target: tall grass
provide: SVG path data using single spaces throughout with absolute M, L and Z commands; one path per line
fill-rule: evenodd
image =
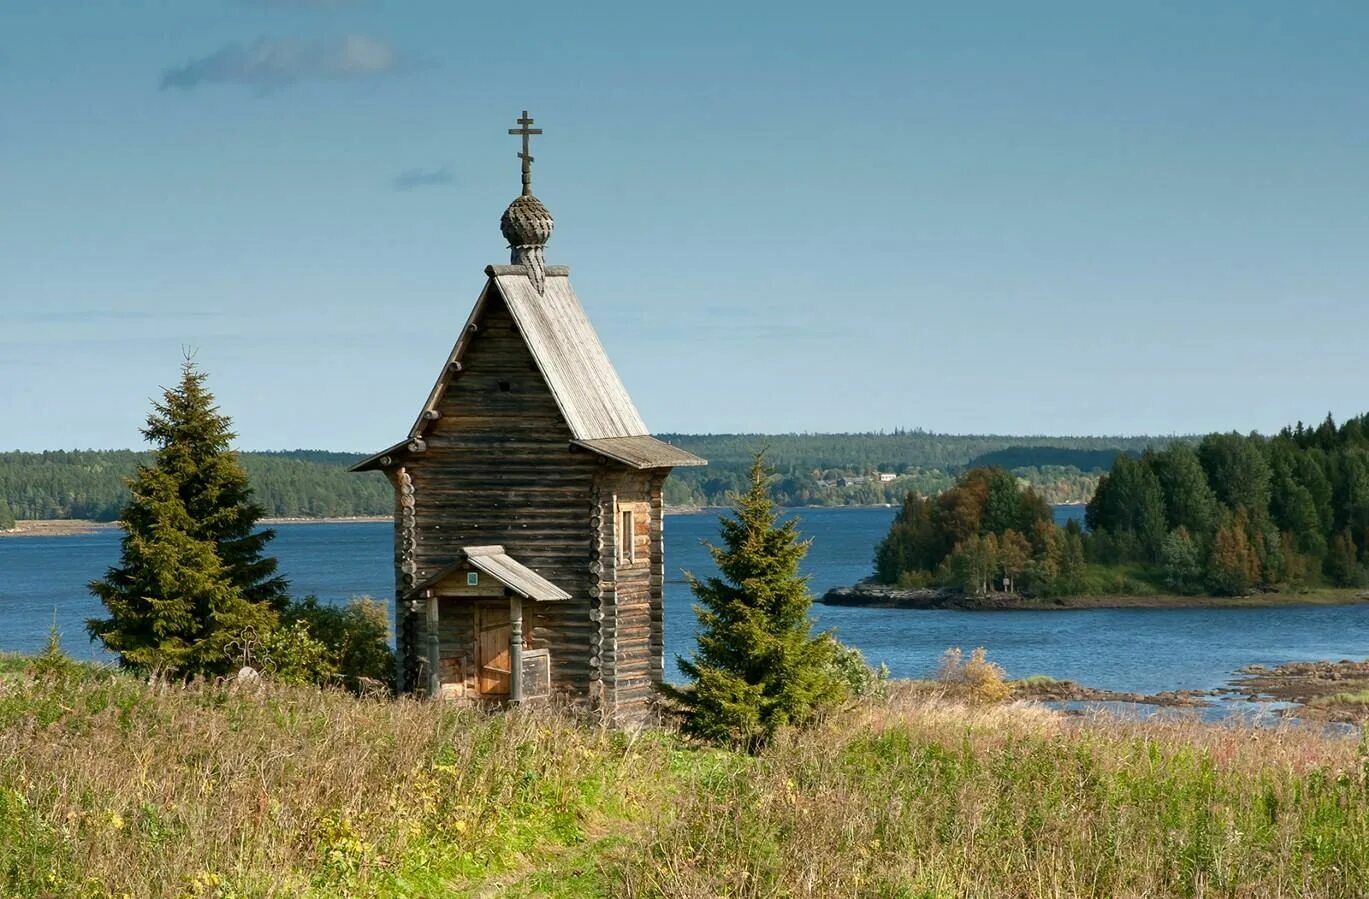
M 1360 897 L 1369 883 L 1369 769 L 1358 741 L 1305 729 L 1072 719 L 1029 704 L 972 704 L 900 689 L 842 710 L 806 732 L 785 734 L 756 757 L 695 746 L 666 730 L 606 731 L 564 709 L 487 714 L 440 704 L 359 699 L 345 693 L 294 688 L 148 685 L 118 674 L 82 669 L 39 677 L 12 662 L 0 665 L 0 896 L 148 897 L 546 895 L 576 896 L 1199 897 Z

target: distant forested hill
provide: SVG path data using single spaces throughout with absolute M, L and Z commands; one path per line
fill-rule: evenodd
M 956 474 L 971 464 L 1000 464 L 1033 485 L 1048 502 L 1082 502 L 1092 495 L 1100 476 L 1119 452 L 1137 454 L 1147 447 L 1167 444 L 1170 438 L 1075 438 L 941 435 L 920 431 L 898 431 L 886 434 L 666 435 L 662 438 L 710 459 L 708 467 L 677 470 L 667 484 L 666 501 L 672 505 L 724 505 L 732 491 L 742 488 L 753 453 L 763 448 L 777 472 L 776 499 L 783 505 L 838 505 L 896 503 L 908 492 L 937 493 L 951 485 Z M 126 500 L 125 480 L 147 455 L 129 450 L 98 451 L 0 452 L 0 500 L 7 501 L 17 519 L 116 519 Z M 331 517 L 391 514 L 391 488 L 379 473 L 351 474 L 345 469 L 363 455 L 315 450 L 242 453 L 258 501 L 271 517 Z
M 1093 494 L 1099 475 L 1111 468 L 1111 459 L 1121 452 L 1138 454 L 1148 447 L 1167 445 L 1173 437 L 1071 437 L 938 434 L 920 430 L 900 430 L 889 433 L 764 435 L 758 434 L 693 435 L 667 434 L 658 436 L 710 460 L 707 467 L 676 470 L 666 485 L 666 503 L 673 505 L 724 505 L 730 492 L 741 490 L 752 455 L 761 448 L 779 476 L 775 486 L 777 501 L 790 506 L 898 503 L 910 490 L 930 495 L 950 487 L 957 473 L 974 465 L 1001 465 L 1031 483 L 1048 503 L 1084 502 Z M 1002 454 L 1002 461 L 985 460 L 993 454 Z
M 147 454 L 127 450 L 89 451 L 0 452 L 0 499 L 6 500 L 17 519 L 85 519 L 108 521 L 116 519 L 128 498 L 125 481 L 138 463 L 148 460 Z M 363 457 L 359 454 L 303 450 L 241 454 L 257 500 L 271 517 L 330 517 L 388 514 L 393 510 L 391 487 L 379 473 L 349 474 L 345 468 Z

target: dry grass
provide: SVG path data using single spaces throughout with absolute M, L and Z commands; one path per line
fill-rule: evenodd
M 668 731 L 609 732 L 555 710 L 488 715 L 437 704 L 358 700 L 346 694 L 266 686 L 258 692 L 145 685 L 116 675 L 83 673 L 39 682 L 0 664 L 0 737 L 0 896 L 554 896 L 1208 897 L 1362 897 L 1369 882 L 1369 773 L 1358 741 L 1306 729 L 1207 726 L 1193 721 L 1079 720 L 1028 704 L 973 704 L 905 687 L 844 710 L 807 732 L 786 734 L 757 758 L 693 746 Z

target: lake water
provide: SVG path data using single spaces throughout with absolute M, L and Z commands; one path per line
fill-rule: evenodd
M 947 646 L 982 647 L 1013 676 L 1046 673 L 1101 688 L 1143 692 L 1221 687 L 1244 664 L 1369 656 L 1369 605 L 1246 609 L 1110 609 L 1043 612 L 920 611 L 817 606 L 813 614 L 822 628 L 835 628 L 842 641 L 860 648 L 873 663 L 885 662 L 896 677 L 917 677 L 931 672 Z M 86 639 L 82 621 L 103 611 L 83 586 L 117 560 L 120 531 L 105 530 L 72 537 L 0 538 L 0 651 L 30 652 L 41 648 L 54 615 L 69 653 L 91 659 L 101 655 Z M 282 524 L 272 548 L 297 595 L 314 594 L 336 602 L 357 594 L 392 596 L 392 526 L 388 523 Z M 801 531 L 813 541 L 806 567 L 815 596 L 833 586 L 850 584 L 870 573 L 873 547 L 886 531 L 895 509 L 802 509 Z M 667 581 L 666 600 L 668 672 L 674 673 L 673 657 L 692 650 L 694 627 L 690 593 L 680 573 L 683 568 L 704 576 L 714 569 L 701 540 L 717 538 L 717 517 L 713 514 L 670 515 L 666 522 Z M 1057 518 L 1078 515 L 1078 509 L 1059 509 Z

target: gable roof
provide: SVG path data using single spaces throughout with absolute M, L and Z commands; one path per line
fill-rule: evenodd
M 505 553 L 503 545 L 479 545 L 461 547 L 459 559 L 412 588 L 409 596 L 434 587 L 453 573 L 467 565 L 489 575 L 509 590 L 526 599 L 542 601 L 558 601 L 571 599 L 570 594 Z
M 428 412 L 437 409 L 449 380 L 451 363 L 460 361 L 473 325 L 477 323 L 492 288 L 503 298 L 533 358 L 552 393 L 575 440 L 645 435 L 649 433 L 599 340 L 571 286 L 566 266 L 546 266 L 545 290 L 540 294 L 522 265 L 487 266 L 489 280 L 422 413 L 410 432 L 410 437 L 420 436 Z
M 387 467 L 395 453 L 421 451 L 423 431 L 436 412 L 493 292 L 503 299 L 537 367 L 546 382 L 571 433 L 573 443 L 638 469 L 706 464 L 703 460 L 651 437 L 570 284 L 567 266 L 545 266 L 545 286 L 540 292 L 523 265 L 487 266 L 488 280 L 406 441 L 355 464 L 353 472 Z

